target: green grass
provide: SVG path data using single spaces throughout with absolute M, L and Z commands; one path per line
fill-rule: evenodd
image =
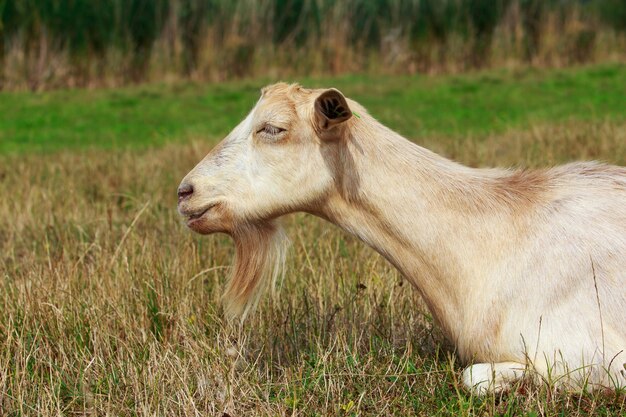
M 433 77 L 346 76 L 337 78 L 295 80 L 306 86 L 337 87 L 350 97 L 364 104 L 375 117 L 410 138 L 417 139 L 434 136 L 458 137 L 470 134 L 480 136 L 513 128 L 522 129 L 535 124 L 603 118 L 622 120 L 626 118 L 626 67 L 619 65 L 560 70 L 542 70 L 498 71 L 468 75 Z M 0 153 L 96 147 L 101 148 L 141 147 L 200 138 L 218 139 L 224 136 L 246 115 L 258 98 L 260 88 L 272 80 L 208 85 L 182 84 L 145 86 L 115 90 L 73 90 L 38 93 L 0 93 Z
M 225 319 L 221 299 L 234 248 L 228 236 L 196 236 L 183 225 L 176 211 L 176 186 L 213 144 L 239 121 L 256 100 L 261 81 L 213 86 L 153 86 L 111 91 L 63 91 L 41 94 L 5 94 L 1 96 L 0 225 L 0 415 L 38 415 L 196 415 L 401 416 L 617 416 L 626 414 L 626 393 L 562 393 L 549 386 L 520 383 L 509 392 L 475 399 L 460 384 L 461 365 L 439 332 L 420 296 L 385 260 L 356 239 L 309 215 L 294 215 L 284 220 L 291 242 L 284 282 L 275 294 L 268 294 L 242 325 Z M 335 85 L 364 104 L 388 125 L 466 164 L 540 166 L 579 159 L 600 159 L 626 165 L 626 112 L 624 67 L 609 66 L 561 71 L 512 73 L 500 72 L 453 77 L 393 78 L 350 77 L 302 82 L 307 85 Z

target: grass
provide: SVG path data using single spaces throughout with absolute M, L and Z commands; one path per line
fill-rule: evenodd
M 301 214 L 284 219 L 292 243 L 284 282 L 275 294 L 268 294 L 254 314 L 242 325 L 224 320 L 220 298 L 234 249 L 226 236 L 197 237 L 187 230 L 175 211 L 175 189 L 183 175 L 206 153 L 220 132 L 242 115 L 257 93 L 251 84 L 215 87 L 164 87 L 157 99 L 141 92 L 161 90 L 159 86 L 119 91 L 69 92 L 9 96 L 14 117 L 22 121 L 13 125 L 0 124 L 4 142 L 11 130 L 35 137 L 47 131 L 46 124 L 25 128 L 29 105 L 44 116 L 46 108 L 57 115 L 45 141 L 4 146 L 0 162 L 0 409 L 3 415 L 279 415 L 396 415 L 609 416 L 626 414 L 625 393 L 559 393 L 547 386 L 519 385 L 509 393 L 477 399 L 462 390 L 459 380 L 461 368 L 418 295 L 387 262 L 361 243 L 324 222 Z M 595 158 L 626 165 L 626 107 L 618 107 L 618 84 L 606 89 L 607 99 L 598 100 L 599 79 L 615 80 L 625 76 L 611 66 L 572 71 L 525 74 L 526 89 L 514 85 L 512 74 L 492 73 L 456 78 L 423 78 L 403 90 L 403 78 L 388 80 L 388 88 L 377 83 L 367 95 L 367 78 L 354 77 L 314 82 L 337 85 L 367 104 L 376 116 L 380 110 L 390 126 L 406 132 L 416 113 L 436 127 L 413 136 L 428 146 L 470 165 L 543 165 L 570 160 Z M 507 118 L 484 116 L 464 105 L 468 84 L 505 102 L 502 85 L 517 92 Z M 206 140 L 187 140 L 208 133 L 213 119 L 200 119 L 201 109 L 184 109 L 199 98 L 232 103 L 225 111 L 214 110 L 215 128 Z M 134 110 L 115 111 L 110 97 L 135 97 Z M 565 97 L 570 89 L 576 100 L 594 107 L 594 112 L 549 97 Z M 130 120 L 144 108 L 146 114 L 125 129 L 117 125 L 122 112 Z M 437 122 L 426 117 L 426 103 L 437 103 L 446 113 L 430 110 Z M 420 91 L 417 109 L 408 109 L 408 100 Z M 83 115 L 83 133 L 74 132 L 74 121 Z M 117 132 L 127 132 L 123 143 L 112 141 Z M 65 135 L 68 141 L 57 144 L 46 143 Z M 554 105 L 536 107 L 522 103 L 550 103 Z M 36 151 L 67 147 L 51 154 Z M 175 89 L 180 88 L 180 103 L 175 102 Z M 221 91 L 221 100 L 206 92 Z M 490 78 L 505 80 L 494 87 Z M 463 125 L 469 133 L 455 134 Z M 169 128 L 144 125 L 149 121 Z M 453 129 L 445 121 L 459 121 Z M 402 124 L 393 120 L 405 114 Z
M 268 0 L 261 2 L 249 0 L 102 0 L 98 1 L 56 0 L 3 0 L 0 4 L 0 35 L 3 39 L 0 89 L 21 90 L 55 89 L 64 86 L 107 86 L 172 79 L 212 80 L 239 79 L 244 76 L 341 74 L 359 72 L 398 74 L 457 72 L 465 69 L 532 66 L 548 67 L 619 60 L 625 63 L 626 5 L 622 0 L 503 0 L 496 3 L 486 0 L 346 0 L 339 2 L 303 0 Z
M 410 138 L 423 139 L 437 135 L 462 137 L 468 134 L 483 135 L 503 132 L 511 128 L 523 129 L 535 124 L 561 122 L 571 119 L 588 120 L 603 118 L 622 120 L 626 117 L 626 68 L 622 64 L 554 71 L 542 70 L 502 71 L 450 77 L 402 76 L 397 77 L 349 76 L 331 79 L 310 79 L 298 80 L 305 86 L 335 86 L 363 104 L 384 123 Z M 0 153 L 43 151 L 72 148 L 110 148 L 143 147 L 174 141 L 187 141 L 191 138 L 221 138 L 243 118 L 258 99 L 259 89 L 273 80 L 209 85 L 182 84 L 145 86 L 115 90 L 71 90 L 36 93 L 0 93 Z

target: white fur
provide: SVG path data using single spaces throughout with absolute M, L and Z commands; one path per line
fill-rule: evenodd
M 410 142 L 380 124 L 355 102 L 347 102 L 359 115 L 327 130 L 320 128 L 314 102 L 324 90 L 309 90 L 283 84 L 268 88 L 250 116 L 184 179 L 194 184 L 197 196 L 180 206 L 183 213 L 218 199 L 236 221 L 263 222 L 296 211 L 306 211 L 328 220 L 355 235 L 386 257 L 420 292 L 440 326 L 455 345 L 461 359 L 472 364 L 463 374 L 464 385 L 478 393 L 507 388 L 525 372 L 552 383 L 571 388 L 617 387 L 626 385 L 626 168 L 590 163 L 576 163 L 533 172 L 469 168 L 448 160 Z M 262 136 L 256 129 L 269 121 L 287 129 L 277 140 Z M 201 232 L 222 231 L 219 227 L 206 227 Z M 216 214 L 212 226 L 224 221 Z

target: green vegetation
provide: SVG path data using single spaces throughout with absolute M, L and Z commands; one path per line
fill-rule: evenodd
M 63 91 L 36 94 L 8 93 L 0 95 L 0 369 L 0 414 L 10 416 L 35 415 L 151 415 L 446 416 L 623 416 L 626 412 L 626 392 L 562 393 L 547 385 L 519 384 L 506 393 L 476 399 L 463 390 L 459 378 L 462 369 L 416 291 L 389 264 L 362 243 L 313 216 L 297 215 L 284 219 L 291 242 L 284 281 L 275 294 L 268 294 L 243 325 L 225 320 L 220 299 L 233 254 L 231 239 L 220 235 L 205 237 L 192 234 L 182 223 L 176 211 L 176 187 L 181 179 L 252 106 L 264 81 L 204 86 L 192 84 L 154 85 L 117 90 Z M 302 81 L 307 85 L 336 85 L 361 102 L 388 125 L 466 164 L 540 166 L 577 159 L 600 159 L 626 165 L 626 71 L 619 65 L 571 70 L 478 73 L 470 76 L 393 78 L 357 76 Z
M 367 107 L 372 114 L 407 137 L 418 140 L 434 136 L 462 137 L 468 134 L 481 136 L 510 129 L 523 129 L 535 124 L 565 121 L 569 119 L 586 120 L 600 118 L 625 119 L 626 111 L 626 67 L 616 65 L 553 71 L 538 70 L 502 71 L 444 77 L 403 76 L 399 77 L 363 76 L 300 80 L 304 86 L 337 87 Z M 258 98 L 259 90 L 266 81 L 212 85 L 181 84 L 169 85 L 152 85 L 115 90 L 75 91 L 58 91 L 39 93 L 0 93 L 0 153 L 95 147 L 114 148 L 145 146 L 192 139 L 204 139 L 212 143 L 226 134 L 245 116 Z
M 339 2 L 326 0 L 274 0 L 262 2 L 247 0 L 0 0 L 0 89 L 47 89 L 65 86 L 106 85 L 179 78 L 221 80 L 248 76 L 322 74 L 337 74 L 357 71 L 406 73 L 460 70 L 512 64 L 551 66 L 619 58 L 624 59 L 624 36 L 626 32 L 626 3 L 620 0 L 349 0 Z

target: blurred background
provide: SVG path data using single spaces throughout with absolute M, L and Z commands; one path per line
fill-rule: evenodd
M 9 90 L 73 87 L 114 86 L 141 82 L 185 79 L 219 81 L 247 77 L 275 77 L 314 75 L 333 75 L 358 72 L 393 74 L 433 73 L 455 73 L 479 68 L 532 66 L 561 67 L 576 64 L 623 60 L 626 55 L 626 0 L 265 0 L 0 0 L 0 89 Z

